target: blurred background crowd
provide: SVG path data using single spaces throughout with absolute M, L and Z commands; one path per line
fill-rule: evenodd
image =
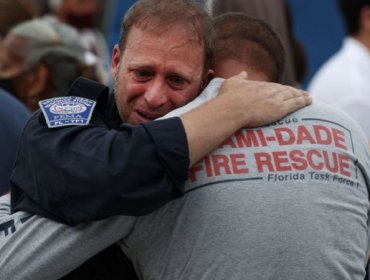
M 342 40 L 345 35 L 345 28 L 336 0 L 318 1 L 301 0 L 271 1 L 264 1 L 263 6 L 271 6 L 267 11 L 261 11 L 261 7 L 250 7 L 259 1 L 217 1 L 227 4 L 215 13 L 220 13 L 233 10 L 232 5 L 245 5 L 244 11 L 249 10 L 249 14 L 260 17 L 272 25 L 280 35 L 289 31 L 282 31 L 276 18 L 277 13 L 274 7 L 284 1 L 288 11 L 287 15 L 292 34 L 298 48 L 289 49 L 289 53 L 300 52 L 295 58 L 296 68 L 300 86 L 306 89 L 313 76 L 324 62 L 340 48 Z M 109 71 L 111 51 L 119 36 L 122 15 L 136 0 L 109 0 L 105 1 L 97 0 L 34 0 L 22 2 L 33 2 L 35 10 L 34 17 L 45 17 L 63 22 L 71 25 L 79 30 L 81 43 L 92 52 L 84 59 L 91 65 L 95 63 L 98 56 L 99 67 L 94 74 L 90 68 L 90 75 L 95 74 L 95 78 L 104 83 L 109 83 L 110 77 Z M 7 18 L 13 11 L 2 8 L 4 14 L 3 18 Z M 211 1 L 197 0 L 201 5 L 208 6 Z M 26 20 L 28 16 L 18 16 L 20 21 Z M 5 19 L 2 19 L 1 25 L 5 25 Z M 14 1 L 19 5 L 21 5 L 22 1 Z M 288 59 L 288 63 L 293 63 L 292 59 Z M 18 6 L 15 10 L 20 14 Z M 2 0 L 4 3 L 13 1 Z
M 294 33 L 305 48 L 307 59 L 307 70 L 302 85 L 306 88 L 313 75 L 323 63 L 327 59 L 338 50 L 345 35 L 345 27 L 340 12 L 337 7 L 337 0 L 331 0 L 323 1 L 317 0 L 285 0 L 290 8 L 292 17 Z M 110 51 L 118 39 L 122 13 L 123 14 L 136 0 L 127 0 L 123 1 L 117 0 L 106 0 L 100 12 L 99 19 L 97 23 L 99 27 L 105 35 Z M 48 9 L 47 4 L 48 0 L 33 0 L 40 8 L 44 14 Z M 205 0 L 198 0 L 197 2 L 204 4 Z
M 307 88 L 309 82 L 312 78 L 314 74 L 323 63 L 340 48 L 341 44 L 346 32 L 342 17 L 338 8 L 336 0 L 329 0 L 325 1 L 315 0 L 285 0 L 289 6 L 291 13 L 292 28 L 295 36 L 304 48 L 307 61 L 306 69 L 302 78 L 302 84 L 303 88 Z M 136 0 L 105 0 L 97 15 L 95 24 L 102 32 L 106 40 L 109 52 L 111 51 L 119 36 L 122 15 Z M 54 2 L 47 0 L 33 0 L 42 15 L 49 12 L 48 2 Z M 262 1 L 274 6 L 276 1 Z M 201 5 L 205 4 L 206 0 L 197 0 Z M 77 2 L 92 2 L 87 0 L 74 1 Z M 246 2 L 259 2 L 257 1 L 243 1 Z

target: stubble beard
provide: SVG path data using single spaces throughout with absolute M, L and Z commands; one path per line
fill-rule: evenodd
M 117 110 L 122 121 L 122 122 L 126 122 L 127 121 L 123 111 L 121 108 L 119 101 L 117 98 L 118 93 L 117 89 L 118 90 L 120 83 L 119 75 L 121 67 L 121 62 L 119 62 L 115 76 L 113 80 L 113 84 L 115 103 L 116 101 Z

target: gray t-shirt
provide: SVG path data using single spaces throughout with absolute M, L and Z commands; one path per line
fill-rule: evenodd
M 368 222 L 370 157 L 367 141 L 357 125 L 347 115 L 323 104 L 315 104 L 298 111 L 271 125 L 254 129 L 242 129 L 190 170 L 190 178 L 186 185 L 186 196 L 182 199 L 173 201 L 152 214 L 139 218 L 131 234 L 121 241 L 122 248 L 133 261 L 141 279 L 283 279 L 364 279 L 366 263 L 368 256 L 369 226 Z M 214 83 L 215 89 L 220 84 Z
M 90 223 L 81 224 L 75 227 L 71 227 L 46 218 L 20 211 L 12 214 L 10 212 L 10 195 L 5 195 L 0 198 L 0 280 L 53 280 L 61 278 L 79 266 L 91 257 L 116 242 L 131 230 L 136 219 L 135 217 L 119 216 L 112 217 L 101 221 Z

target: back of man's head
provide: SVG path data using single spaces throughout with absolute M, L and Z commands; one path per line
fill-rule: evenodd
M 370 8 L 370 0 L 338 0 L 338 6 L 342 14 L 347 30 L 348 34 L 352 35 L 356 35 L 360 30 L 360 20 L 361 12 L 364 7 L 366 7 Z
M 272 29 L 267 24 L 261 20 L 253 18 L 241 13 L 226 13 L 214 18 L 213 23 L 215 35 L 215 43 L 213 67 L 217 76 L 218 65 L 227 60 L 231 60 L 236 61 L 246 66 L 251 72 L 264 74 L 270 82 L 279 82 L 284 69 L 285 58 L 284 49 L 279 39 Z M 232 73 L 233 69 L 225 69 L 233 75 L 238 73 Z
M 212 26 L 210 17 L 203 8 L 192 0 L 139 0 L 129 9 L 124 18 L 121 27 L 121 32 L 119 45 L 122 52 L 124 51 L 130 31 L 134 25 L 142 30 L 155 33 L 159 36 L 177 24 L 184 26 L 189 33 L 189 37 L 195 38 L 197 42 L 204 50 L 204 70 L 207 71 L 210 67 L 213 54 L 213 37 Z

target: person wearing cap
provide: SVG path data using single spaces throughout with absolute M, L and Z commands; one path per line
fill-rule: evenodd
M 83 74 L 83 69 L 85 60 L 86 52 L 83 46 L 81 45 L 77 31 L 67 25 L 59 23 L 53 23 L 40 19 L 33 19 L 19 24 L 12 28 L 3 40 L 0 49 L 0 87 L 12 94 L 20 100 L 32 111 L 38 110 L 38 102 L 43 99 L 64 95 L 67 90 L 75 79 Z
M 72 26 L 78 30 L 80 41 L 94 58 L 89 67 L 91 74 L 94 74 L 96 80 L 107 86 L 111 81 L 109 76 L 111 59 L 107 41 L 103 33 L 98 27 L 99 19 L 102 14 L 104 3 L 100 0 L 86 0 L 82 1 L 78 0 L 47 0 L 50 12 L 44 16 L 47 20 L 64 23 Z

